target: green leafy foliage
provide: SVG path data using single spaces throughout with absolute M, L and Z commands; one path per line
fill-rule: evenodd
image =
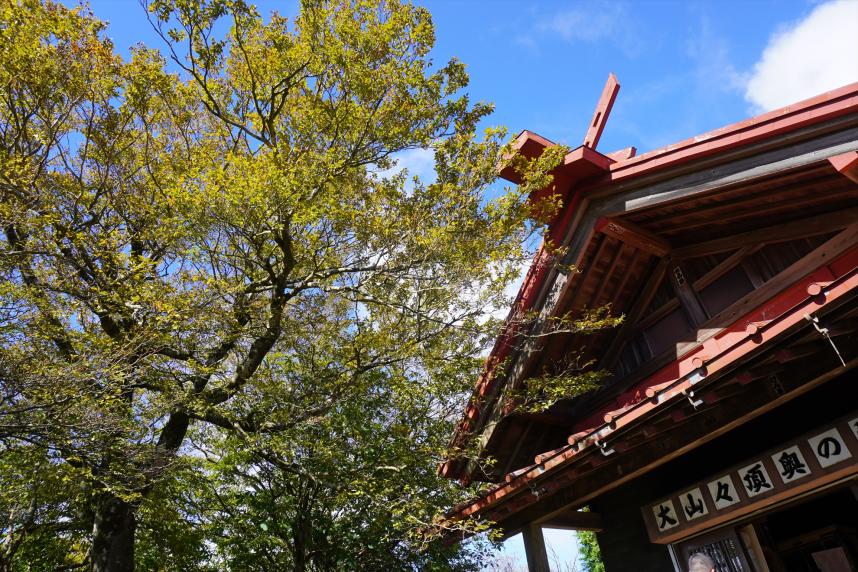
M 583 351 L 569 351 L 560 359 L 555 360 L 545 370 L 529 377 L 518 386 L 507 389 L 505 399 L 509 413 L 537 413 L 548 409 L 559 401 L 577 396 L 598 389 L 611 373 L 606 370 L 596 369 L 596 363 L 593 359 L 585 357 Z M 544 326 L 538 334 L 528 334 L 531 325 L 540 318 L 531 311 L 517 318 L 517 325 L 524 332 L 519 336 L 523 344 L 537 338 L 549 338 L 553 336 L 564 336 L 593 333 L 601 330 L 615 328 L 623 322 L 623 316 L 615 316 L 611 314 L 609 306 L 586 310 L 574 316 L 569 314 L 543 319 Z M 509 363 L 502 363 L 495 369 L 499 372 L 504 372 L 509 368 Z
M 92 570 L 245 569 L 343 570 L 358 569 L 474 569 L 483 548 L 444 548 L 430 534 L 444 509 L 469 494 L 434 474 L 449 432 L 481 363 L 477 356 L 496 330 L 486 311 L 509 304 L 502 293 L 522 262 L 524 241 L 559 205 L 527 203 L 529 192 L 546 185 L 564 150 L 557 147 L 533 162 L 514 157 L 526 180 L 514 190 L 492 191 L 499 159 L 510 156 L 502 129 L 478 134 L 476 126 L 492 109 L 463 95 L 468 79 L 462 62 L 432 63 L 433 27 L 427 10 L 396 2 L 350 1 L 304 2 L 296 19 L 262 16 L 241 0 L 155 0 L 145 8 L 179 72 L 171 73 L 162 52 L 139 46 L 127 62 L 116 55 L 103 24 L 83 7 L 69 8 L 49 0 L 19 0 L 0 3 L 0 463 L 3 565 L 8 569 L 88 567 Z M 434 153 L 437 179 L 427 183 L 390 170 L 399 152 L 425 148 Z
M 600 549 L 595 532 L 586 531 L 577 533 L 580 547 L 580 553 L 581 557 L 580 561 L 584 572 L 605 572 L 605 567 L 602 561 Z

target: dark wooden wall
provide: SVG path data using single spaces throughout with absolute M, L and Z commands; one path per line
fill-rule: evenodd
M 681 457 L 592 501 L 590 507 L 592 511 L 600 514 L 603 520 L 604 531 L 597 535 L 607 572 L 674 572 L 667 546 L 651 544 L 639 508 L 696 481 L 715 475 L 721 469 L 743 461 L 769 448 L 774 447 L 835 418 L 849 413 L 856 408 L 855 387 L 858 382 L 858 371 L 853 370 L 764 415 Z
M 601 497 L 590 505 L 592 510 L 602 515 L 604 531 L 596 535 L 598 540 L 607 572 L 674 572 L 667 546 L 650 543 L 640 511 L 641 505 L 663 493 L 652 478 L 642 477 Z

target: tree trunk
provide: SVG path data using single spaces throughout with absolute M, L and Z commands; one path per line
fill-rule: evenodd
M 298 530 L 295 531 L 294 544 L 294 561 L 293 572 L 305 572 L 307 567 L 306 540 L 303 523 L 301 521 L 301 517 L 299 517 L 299 521 Z
M 95 512 L 91 553 L 91 572 L 134 572 L 134 541 L 136 526 L 135 508 L 127 502 L 107 493 L 103 493 L 98 501 Z

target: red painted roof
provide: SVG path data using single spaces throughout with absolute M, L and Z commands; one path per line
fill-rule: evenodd
M 608 190 L 616 184 L 665 172 L 687 163 L 723 154 L 750 145 L 778 138 L 810 125 L 830 120 L 858 109 L 858 82 L 776 110 L 637 156 L 625 150 L 605 156 L 584 145 L 568 153 L 554 176 L 563 178 L 572 190 L 566 197 L 566 206 L 550 228 L 552 238 L 558 243 L 560 237 L 568 235 L 576 211 L 584 195 L 596 190 Z M 474 392 L 453 438 L 453 443 L 460 443 L 475 427 L 482 414 L 479 403 L 502 381 L 493 375 L 492 368 L 514 353 L 512 339 L 515 333 L 509 322 L 492 349 L 483 373 L 477 381 Z M 538 309 L 535 301 L 548 276 L 548 255 L 540 248 L 512 306 L 517 311 Z M 555 144 L 530 131 L 522 131 L 513 146 L 528 157 L 537 156 L 547 147 Z M 450 461 L 441 466 L 441 474 L 452 478 L 461 476 Z M 505 167 L 500 173 L 502 177 L 516 183 L 520 181 L 515 172 Z

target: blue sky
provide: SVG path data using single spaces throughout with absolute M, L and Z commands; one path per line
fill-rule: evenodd
M 425 0 L 436 24 L 437 42 L 433 56 L 438 63 L 455 56 L 467 64 L 471 80 L 469 91 L 473 99 L 495 102 L 496 110 L 489 123 L 508 126 L 512 134 L 527 128 L 557 142 L 578 146 L 609 71 L 617 74 L 622 88 L 599 148 L 604 152 L 635 145 L 640 152 L 666 145 L 755 114 L 858 79 L 858 0 L 827 2 L 770 0 L 701 2 L 657 1 L 605 2 Z M 136 0 L 95 0 L 90 3 L 96 15 L 110 22 L 109 32 L 122 52 L 138 41 L 158 46 Z M 261 13 L 276 9 L 285 14 L 294 14 L 296 2 L 258 2 Z M 761 66 L 767 47 L 774 48 L 774 61 Z M 764 93 L 765 88 L 779 95 L 773 99 Z M 767 87 L 748 90 L 762 81 Z
M 608 152 L 630 146 L 645 152 L 810 96 L 858 80 L 858 0 L 813 1 L 809 0 L 723 0 L 707 2 L 653 1 L 601 1 L 422 0 L 435 20 L 437 41 L 433 56 L 439 65 L 454 56 L 466 63 L 472 81 L 468 91 L 473 99 L 493 102 L 497 109 L 486 124 L 507 126 L 512 135 L 526 128 L 556 142 L 579 146 L 609 71 L 616 74 L 622 87 L 598 150 Z M 91 0 L 94 14 L 110 22 L 109 33 L 121 51 L 140 41 L 153 46 L 160 43 L 146 23 L 138 0 Z M 433 165 L 430 153 L 411 152 L 402 159 L 414 174 L 429 174 Z M 296 13 L 295 1 L 263 1 L 256 3 L 264 15 L 275 9 L 287 15 Z
M 486 124 L 508 126 L 511 135 L 525 129 L 573 147 L 580 145 L 608 72 L 615 72 L 622 87 L 598 149 L 604 153 L 634 145 L 642 153 L 858 80 L 858 1 L 762 0 L 696 2 L 656 1 L 605 2 L 424 0 L 436 23 L 437 43 L 433 56 L 439 64 L 454 56 L 467 63 L 471 81 L 469 91 L 473 100 L 493 101 L 497 109 Z M 94 14 L 110 22 L 109 33 L 122 53 L 137 42 L 160 46 L 136 0 L 91 0 Z M 402 156 L 400 163 L 416 174 L 429 175 L 432 168 L 431 154 L 417 150 Z M 552 533 L 548 540 L 563 558 L 571 558 L 575 548 L 568 533 Z M 258 2 L 263 15 L 274 8 L 286 15 L 295 13 L 297 2 Z M 511 556 L 521 556 L 520 539 L 509 542 Z
M 854 47 L 852 57 L 826 55 L 832 67 L 849 67 L 842 70 L 843 84 L 858 80 L 858 1 L 842 2 L 827 7 L 807 1 L 679 2 L 458 2 L 444 0 L 426 3 L 434 15 L 438 32 L 437 59 L 456 56 L 468 64 L 474 97 L 495 102 L 497 108 L 494 120 L 515 132 L 527 128 L 555 141 L 578 146 L 609 71 L 617 74 L 622 87 L 600 148 L 608 151 L 632 145 L 642 151 L 659 147 L 744 118 L 761 111 L 746 90 L 768 45 L 805 21 L 815 9 L 836 10 L 807 37 L 807 67 L 817 67 L 832 38 L 841 33 L 840 45 Z M 823 89 L 833 88 L 811 80 L 808 92 L 815 93 L 815 82 Z M 846 13 L 854 16 L 854 22 L 841 22 Z M 791 60 L 789 66 L 802 65 L 802 61 Z

